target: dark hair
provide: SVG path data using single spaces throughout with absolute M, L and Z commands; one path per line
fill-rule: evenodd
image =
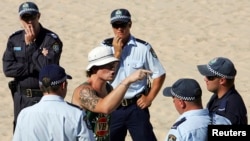
M 63 82 L 53 86 L 51 86 L 51 82 L 50 78 L 46 77 L 45 76 L 42 80 L 42 84 L 40 86 L 41 91 L 44 92 L 53 92 L 57 91 L 60 87 L 60 86 Z
M 235 85 L 234 84 L 235 79 L 226 79 L 226 85 L 231 86 Z
M 91 70 L 88 70 L 84 73 L 86 73 L 86 77 L 90 77 L 91 75 L 96 73 L 96 72 L 100 66 L 93 66 L 93 67 L 89 69 Z

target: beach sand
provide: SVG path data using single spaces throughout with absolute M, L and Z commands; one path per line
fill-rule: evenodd
M 117 8 L 125 8 L 129 10 L 132 16 L 132 23 L 131 33 L 138 38 L 149 42 L 153 47 L 158 57 L 166 69 L 166 79 L 163 87 L 172 85 L 179 78 L 187 77 L 196 79 L 201 85 L 203 92 L 203 102 L 204 108 L 212 94 L 207 91 L 203 76 L 199 74 L 196 65 L 201 64 L 205 64 L 214 57 L 221 56 L 230 58 L 234 63 L 237 70 L 236 87 L 244 99 L 248 110 L 250 107 L 250 84 L 248 78 L 250 71 L 250 67 L 249 63 L 250 59 L 250 27 L 250 0 L 244 0 L 211 1 L 203 0 L 149 0 L 145 1 L 133 0 L 107 0 L 103 1 L 97 0 L 55 0 L 51 1 L 47 0 L 35 0 L 40 9 L 41 15 L 40 21 L 44 27 L 52 30 L 58 34 L 63 42 L 63 51 L 61 59 L 61 65 L 65 68 L 67 72 L 73 76 L 73 79 L 69 81 L 68 94 L 65 100 L 70 101 L 74 88 L 86 80 L 85 73 L 85 68 L 87 65 L 87 55 L 89 50 L 99 45 L 102 40 L 113 35 L 110 23 L 110 15 L 111 11 Z M 179 115 L 175 109 L 171 98 L 162 97 L 162 89 L 150 107 L 151 119 L 155 133 L 159 141 L 163 141 L 166 134 L 176 119 Z M 0 68 L 0 98 L 2 102 L 0 104 L 1 109 L 0 116 L 0 140 L 4 141 L 8 141 L 12 139 L 13 104 L 10 92 L 7 83 L 12 79 L 5 76 Z M 0 4 L 1 10 L 1 20 L 0 49 L 1 54 L 4 52 L 9 35 L 22 28 L 18 18 L 18 7 L 24 1 L 16 0 L 2 0 Z M 132 141 L 128 134 L 126 141 Z

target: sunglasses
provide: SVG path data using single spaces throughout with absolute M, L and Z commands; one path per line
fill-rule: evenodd
M 37 14 L 35 15 L 30 15 L 26 14 L 28 15 L 24 15 L 20 18 L 24 21 L 33 21 L 35 18 L 36 20 Z
M 215 76 L 206 76 L 206 78 L 208 81 L 212 81 L 216 79 L 217 78 L 219 77 Z
M 112 27 L 117 29 L 118 28 L 123 28 L 127 27 L 128 23 L 114 23 L 113 22 Z

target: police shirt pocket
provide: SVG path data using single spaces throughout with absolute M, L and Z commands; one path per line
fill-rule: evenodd
M 15 56 L 18 58 L 24 57 L 25 55 L 23 52 L 19 51 L 15 51 Z
M 16 58 L 18 62 L 24 62 L 26 57 L 26 55 L 23 51 L 19 50 L 18 50 L 14 52 Z
M 143 63 L 138 61 L 132 61 L 134 62 L 130 62 L 129 64 L 130 68 L 129 66 L 130 70 L 129 68 L 129 73 L 133 73 L 135 71 L 139 69 L 142 69 L 143 67 Z

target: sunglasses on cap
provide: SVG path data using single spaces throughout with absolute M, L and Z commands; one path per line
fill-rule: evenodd
M 128 23 L 127 23 L 121 22 L 123 23 L 113 23 L 112 26 L 114 28 L 123 28 L 127 27 Z
M 37 14 L 33 15 L 27 14 L 25 15 L 24 15 L 20 18 L 24 21 L 30 21 L 34 20 L 37 16 Z

